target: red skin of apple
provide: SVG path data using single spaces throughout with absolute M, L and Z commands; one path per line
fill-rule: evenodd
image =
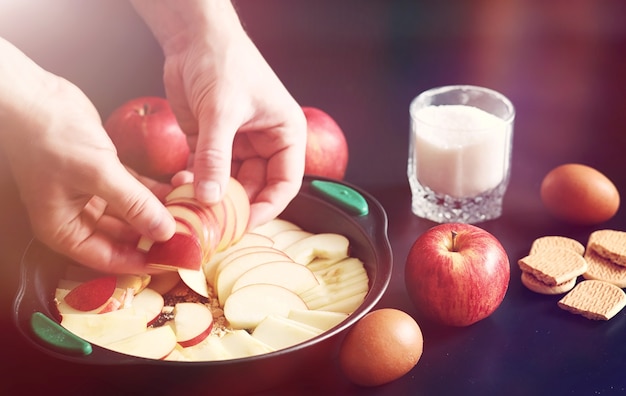
M 186 340 L 178 341 L 178 343 L 181 347 L 185 348 L 193 346 L 201 342 L 208 337 L 211 333 L 213 326 L 213 322 L 211 322 L 210 326 L 204 331 L 196 336 L 190 339 Z
M 178 268 L 182 268 L 194 270 L 200 270 L 202 265 L 203 251 L 197 236 L 181 233 L 175 233 L 172 238 L 164 242 L 154 242 L 146 254 L 149 265 L 156 267 L 174 270 Z
M 116 288 L 117 278 L 114 276 L 106 276 L 87 281 L 77 286 L 68 293 L 64 298 L 66 303 L 73 308 L 82 311 L 88 311 L 93 310 L 102 306 L 111 298 Z
M 177 172 L 186 168 L 190 151 L 185 134 L 181 129 L 167 100 L 160 97 L 139 97 L 125 103 L 113 111 L 104 124 L 105 129 L 116 147 L 120 160 L 126 165 L 143 175 L 159 179 L 167 178 Z
M 342 130 L 333 118 L 325 112 L 317 108 L 311 107 L 301 107 L 307 120 L 307 136 L 305 160 L 305 174 L 328 177 L 340 180 L 344 178 L 348 162 L 348 145 L 344 134 Z
M 491 315 L 504 299 L 510 279 L 510 266 L 506 252 L 498 240 L 490 233 L 476 226 L 457 223 L 447 223 L 433 227 L 421 235 L 414 243 L 408 254 L 405 269 L 405 282 L 408 294 L 419 311 L 432 320 L 441 324 L 461 327 L 473 324 Z

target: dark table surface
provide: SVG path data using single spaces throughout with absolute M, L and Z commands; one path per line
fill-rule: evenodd
M 388 289 L 378 307 L 396 307 L 414 315 L 424 329 L 424 353 L 418 365 L 402 379 L 377 388 L 360 388 L 350 385 L 331 363 L 326 367 L 310 367 L 313 378 L 305 383 L 286 385 L 267 394 L 451 395 L 456 394 L 566 395 L 619 394 L 626 392 L 626 310 L 607 322 L 594 322 L 562 311 L 555 305 L 558 298 L 533 294 L 521 285 L 516 260 L 526 254 L 534 237 L 563 234 L 585 243 L 590 232 L 601 227 L 626 230 L 626 211 L 621 209 L 611 221 L 592 227 L 570 226 L 547 215 L 539 199 L 539 185 L 544 175 L 555 166 L 567 162 L 586 163 L 609 176 L 623 195 L 626 191 L 623 151 L 626 146 L 626 23 L 626 3 L 619 1 L 523 1 L 515 0 L 462 2 L 335 0 L 268 0 L 236 2 L 247 30 L 299 103 L 319 107 L 331 114 L 345 130 L 350 148 L 350 161 L 346 179 L 372 193 L 387 210 L 395 269 Z M 412 241 L 434 224 L 411 215 L 410 196 L 405 174 L 408 136 L 408 104 L 417 93 L 435 86 L 461 83 L 494 88 L 509 97 L 516 107 L 512 176 L 502 217 L 479 225 L 500 239 L 511 260 L 511 282 L 504 302 L 491 317 L 467 328 L 446 329 L 423 322 L 408 300 L 403 281 L 404 262 Z M 45 67 L 75 82 L 91 97 L 104 118 L 123 100 L 142 95 L 162 94 L 161 55 L 153 39 L 126 2 L 86 2 L 61 0 L 50 6 L 33 0 L 0 4 L 0 35 L 14 42 Z M 17 333 L 9 315 L 17 283 L 19 260 L 30 237 L 28 223 L 4 161 L 0 156 L 0 303 L 2 308 L 0 346 L 0 395 L 125 394 L 102 370 L 64 363 L 36 350 Z M 210 394 L 210 385 L 196 377 L 198 394 Z M 155 388 L 147 388 L 145 394 L 158 394 Z

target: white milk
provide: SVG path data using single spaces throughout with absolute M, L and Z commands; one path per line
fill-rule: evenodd
M 461 105 L 441 105 L 422 108 L 416 114 L 412 132 L 415 136 L 416 177 L 421 184 L 428 187 L 438 194 L 446 194 L 456 198 L 476 196 L 497 186 L 504 178 L 508 170 L 509 158 L 508 140 L 509 128 L 505 121 L 476 107 Z

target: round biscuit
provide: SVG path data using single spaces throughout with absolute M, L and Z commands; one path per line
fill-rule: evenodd
M 531 246 L 529 254 L 533 254 L 547 249 L 558 248 L 563 248 L 570 249 L 581 255 L 583 255 L 585 251 L 585 246 L 581 243 L 574 239 L 568 237 L 560 236 L 549 235 L 547 236 L 540 237 L 534 240 Z
M 522 271 L 521 276 L 521 281 L 523 285 L 527 288 L 532 291 L 540 294 L 553 295 L 561 294 L 565 293 L 569 291 L 575 286 L 576 282 L 576 277 L 562 283 L 552 286 L 546 284 L 537 278 L 532 274 L 526 271 Z

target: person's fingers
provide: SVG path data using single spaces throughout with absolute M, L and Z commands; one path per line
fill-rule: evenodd
M 232 122 L 223 116 L 219 121 L 201 121 L 199 134 L 195 151 L 193 168 L 194 176 L 194 186 L 196 197 L 200 202 L 211 204 L 218 202 L 222 199 L 230 176 L 231 168 L 233 137 L 238 128 L 237 122 Z
M 154 194 L 134 177 L 120 164 L 112 164 L 97 182 L 95 193 L 108 203 L 109 209 L 135 228 L 142 234 L 154 240 L 162 241 L 170 238 L 175 231 L 175 222 L 172 216 Z

